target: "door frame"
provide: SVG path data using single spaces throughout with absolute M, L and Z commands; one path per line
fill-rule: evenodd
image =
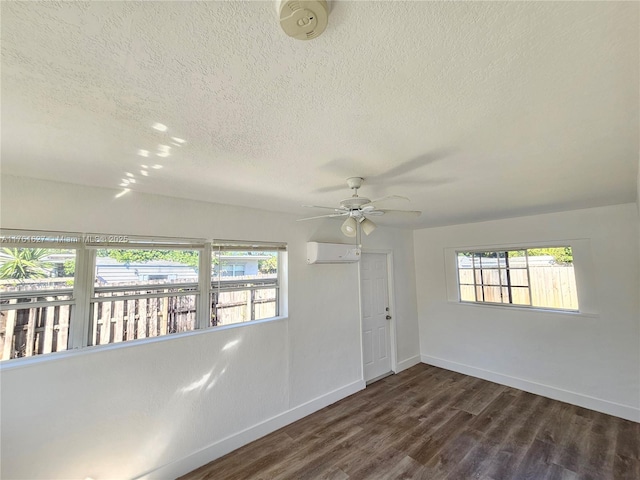
M 389 313 L 392 317 L 390 321 L 390 341 L 391 373 L 397 374 L 397 345 L 396 322 L 395 295 L 395 291 L 393 279 L 394 266 L 393 257 L 393 251 L 388 249 L 367 249 L 363 248 L 360 255 L 371 254 L 382 254 L 386 256 L 387 270 L 387 277 Z M 362 334 L 363 326 L 362 278 L 361 262 L 358 262 L 358 291 L 359 295 L 360 339 L 361 374 L 361 378 L 364 382 L 364 354 Z

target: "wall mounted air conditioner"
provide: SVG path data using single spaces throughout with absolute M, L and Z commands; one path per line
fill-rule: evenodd
M 360 249 L 353 245 L 345 244 L 322 243 L 314 242 L 307 242 L 307 263 L 310 264 L 337 263 L 349 263 L 358 262 L 360 259 Z

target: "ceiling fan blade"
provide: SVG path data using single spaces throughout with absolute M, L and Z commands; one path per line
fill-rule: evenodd
M 387 214 L 396 214 L 414 216 L 419 216 L 423 213 L 420 211 L 398 210 L 382 209 L 381 209 L 377 209 L 371 212 L 367 212 L 368 215 L 372 214 L 376 215 Z M 382 212 L 380 213 L 375 213 L 377 212 Z
M 343 212 L 345 213 L 331 214 L 323 215 L 298 219 L 295 221 L 303 221 L 316 219 L 325 218 L 341 217 L 349 214 L 347 213 L 349 212 Z
M 335 207 L 321 206 L 313 205 L 302 205 L 302 207 L 308 208 L 327 209 L 339 212 L 343 208 Z
M 365 204 L 360 207 L 365 207 L 370 206 L 375 203 L 388 200 L 395 199 L 409 201 L 409 198 L 403 196 L 397 195 L 388 195 L 383 197 L 372 200 L 366 204 Z

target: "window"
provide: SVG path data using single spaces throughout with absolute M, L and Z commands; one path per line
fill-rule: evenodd
M 8 359 L 66 350 L 70 324 L 75 305 L 74 286 L 76 249 L 63 249 L 13 246 L 0 249 L 0 351 L 2 359 Z
M 578 311 L 578 305 L 573 265 L 573 253 L 570 246 L 531 248 L 524 249 L 457 252 L 457 263 L 459 294 L 460 301 L 467 302 L 529 306 L 552 309 Z
M 96 250 L 96 254 L 93 295 L 91 299 L 91 327 L 89 345 L 99 345 L 193 330 L 196 329 L 198 286 L 199 251 L 195 249 L 177 249 L 131 248 L 127 249 L 109 248 Z
M 3 230 L 0 242 L 0 359 L 5 360 L 90 346 L 107 344 L 275 317 L 282 311 L 280 289 L 282 254 L 287 245 L 228 242 L 210 242 L 199 239 L 140 238 L 124 236 L 76 234 L 41 234 Z
M 285 246 L 275 247 L 267 246 L 218 244 L 213 251 L 211 296 L 212 312 L 211 325 L 216 326 L 232 324 L 279 316 L 279 252 Z

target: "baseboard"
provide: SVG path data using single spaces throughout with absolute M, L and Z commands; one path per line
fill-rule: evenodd
M 476 377 L 553 399 L 636 422 L 640 422 L 640 408 L 635 408 L 631 406 L 620 404 L 597 398 L 522 379 L 443 359 L 426 355 L 421 355 L 421 362 L 434 366 Z
M 237 433 L 216 442 L 188 456 L 157 468 L 138 476 L 135 480 L 143 480 L 176 478 L 227 454 L 232 451 L 279 429 L 361 390 L 365 388 L 364 380 L 360 380 L 316 398 Z
M 420 355 L 416 355 L 414 356 L 399 362 L 397 362 L 395 374 L 399 373 L 402 371 L 421 363 L 421 357 Z

